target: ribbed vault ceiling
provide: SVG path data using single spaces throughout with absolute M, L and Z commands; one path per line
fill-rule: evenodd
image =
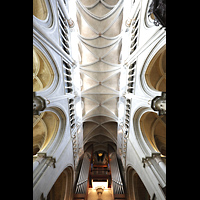
M 117 143 L 117 133 L 118 111 L 117 105 L 119 98 L 119 82 L 121 70 L 120 58 L 121 46 L 121 28 L 122 20 L 123 0 L 81 0 L 77 0 L 77 18 L 79 30 L 79 49 L 81 61 L 80 62 L 80 74 L 82 81 L 81 95 L 83 104 L 82 116 L 83 120 L 83 130 L 84 144 L 92 142 L 96 148 L 101 148 L 105 147 L 107 143 Z

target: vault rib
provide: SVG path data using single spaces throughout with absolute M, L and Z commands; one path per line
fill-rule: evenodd
M 112 97 L 107 99 L 102 102 L 102 104 L 106 104 L 105 103 L 114 99 L 118 98 L 118 96 L 114 96 Z
M 119 74 L 120 71 L 119 70 L 115 70 L 118 71 L 114 73 L 110 76 L 103 80 L 102 79 L 102 83 L 107 81 L 118 74 Z
M 87 77 L 88 77 L 97 83 L 99 83 L 99 81 L 95 78 L 87 74 L 83 71 L 81 69 L 81 74 L 83 74 Z
M 87 5 L 84 5 L 87 9 L 91 9 L 97 5 L 98 3 L 99 5 L 99 0 L 95 1 L 97 2 L 94 2 L 94 4 L 86 6 Z
M 104 0 L 100 0 L 98 1 L 102 1 L 101 2 L 104 6 L 112 9 L 115 5 L 111 5 L 107 4 Z
M 95 85 L 86 89 L 83 89 L 82 92 L 84 94 L 89 94 L 86 92 L 94 88 L 99 86 L 99 84 L 98 84 L 96 85 Z
M 112 119 L 116 122 L 118 121 L 118 119 L 115 115 L 113 116 L 105 114 L 101 114 L 97 113 L 98 114 L 94 114 L 90 116 L 84 116 L 82 119 L 84 123 L 85 121 L 86 123 L 87 119 L 94 117 L 100 117 L 98 116 L 103 117 L 108 117 Z
M 81 67 L 87 67 L 87 66 L 95 64 L 99 62 L 98 60 L 87 64 L 82 64 L 78 65 Z
M 97 46 L 90 44 L 82 39 L 80 36 L 78 36 L 81 41 L 85 44 L 93 48 L 96 48 L 101 49 L 109 47 L 113 45 L 117 42 L 119 41 L 117 40 L 112 43 L 102 46 Z M 96 37 L 96 39 L 97 39 L 97 38 Z
M 116 122 L 113 118 L 106 116 L 93 116 L 95 117 L 90 117 L 83 121 L 86 122 L 93 122 L 97 124 L 102 124 L 111 122 L 115 122 L 116 124 Z M 106 120 L 104 119 L 107 118 Z M 103 117 L 103 121 L 102 119 Z
M 118 94 L 119 94 L 119 90 L 116 90 L 106 85 L 105 86 L 102 82 L 102 86 L 103 86 L 109 89 Z
M 112 10 L 103 16 L 102 17 L 98 16 L 95 15 L 84 6 L 80 0 L 77 0 L 77 2 L 80 6 L 85 12 L 86 13 L 91 17 L 97 20 L 101 21 L 109 17 L 116 11 L 123 1 L 124 0 L 118 1 L 118 2 L 113 8 Z
M 87 96 L 88 95 L 82 95 L 82 98 L 91 100 L 92 101 L 98 104 L 100 103 L 97 101 L 97 100 Z
M 111 9 L 116 5 L 110 5 L 103 1 L 103 0 L 99 0 L 94 3 L 94 4 L 86 6 L 87 5 L 83 5 L 88 9 L 91 9 L 100 3 L 101 3 L 106 7 L 110 9 Z
M 86 135 L 84 133 L 84 140 L 87 136 L 88 135 L 89 135 L 96 129 L 101 125 L 99 124 L 97 125 L 90 130 Z M 85 123 L 87 123 L 86 121 Z
M 95 131 L 95 128 L 89 135 L 88 133 L 84 139 L 85 144 L 87 141 L 88 140 L 89 140 L 94 137 L 96 136 L 103 135 L 109 138 L 113 141 L 116 142 L 117 141 L 115 137 L 114 138 L 113 134 L 110 134 L 104 127 L 100 125 L 100 126 L 99 125 L 96 129 L 98 130 Z M 103 132 L 102 130 L 100 131 L 97 129 L 101 127 L 102 128 L 106 131 Z M 91 133 L 93 133 L 94 131 L 94 134 Z
M 98 33 L 98 35 L 93 37 L 88 37 L 82 36 L 80 33 L 79 36 L 80 37 L 85 40 L 93 40 L 101 37 L 108 40 L 114 40 L 118 38 L 123 34 L 121 33 L 113 37 L 106 36 L 101 33 Z
M 93 122 L 99 124 L 91 129 L 85 130 L 84 135 L 84 145 L 93 138 L 101 136 L 98 144 L 102 145 L 108 142 L 108 138 L 116 144 L 117 140 L 118 107 L 119 93 L 119 82 L 122 64 L 120 62 L 121 45 L 122 38 L 121 25 L 123 17 L 123 0 L 119 0 L 115 5 L 110 5 L 101 0 L 93 2 L 90 6 L 87 1 L 83 1 L 88 5 L 84 5 L 80 0 L 77 0 L 77 15 L 79 26 L 79 30 L 78 34 L 79 44 L 83 50 L 80 53 L 82 60 L 79 66 L 80 68 L 80 73 L 83 77 L 81 95 L 84 105 L 85 103 L 82 119 L 83 122 L 87 124 L 86 128 L 91 125 L 87 123 Z M 100 16 L 96 16 L 100 13 L 107 13 Z M 98 4 L 102 2 L 102 6 Z M 109 11 L 107 7 L 112 10 Z
M 103 63 L 110 65 L 114 67 L 122 67 L 122 64 L 118 64 L 107 62 L 109 61 L 102 60 Z
M 84 16 L 81 15 L 81 11 L 79 10 L 78 6 L 76 7 L 78 12 L 80 16 L 81 17 L 82 17 L 92 31 L 98 35 L 98 31 L 91 26 L 87 21 Z M 80 32 L 78 29 L 79 33 L 80 35 Z
M 82 17 L 83 19 L 92 31 L 98 35 L 98 37 L 103 36 L 101 37 L 105 37 L 106 40 L 107 38 L 110 39 L 117 37 L 121 35 L 121 33 L 120 33 L 116 36 L 112 37 L 104 36 L 104 33 L 108 31 L 112 26 L 119 18 L 119 17 L 122 13 L 123 9 L 123 5 L 122 7 L 121 5 L 120 10 L 116 15 L 115 17 L 111 22 L 105 29 L 100 32 L 95 29 L 86 19 L 82 14 L 81 16 L 81 12 L 79 8 L 77 6 L 77 10 L 81 18 Z M 79 31 L 79 35 L 81 35 L 80 33 Z M 90 16 L 89 13 L 88 15 Z
M 95 55 L 90 49 L 88 49 L 82 40 L 78 40 L 81 42 L 82 46 L 86 48 L 87 50 L 88 51 L 97 59 L 99 60 L 99 56 Z
M 110 131 L 112 130 L 110 130 L 106 127 L 103 125 L 101 125 L 104 129 L 108 131 L 110 134 L 111 135 L 113 136 L 113 132 Z
M 80 68 L 81 70 L 95 73 L 102 73 L 102 71 L 93 70 L 81 67 Z M 116 67 L 118 68 L 114 68 L 109 70 L 104 70 L 104 72 L 111 72 L 116 71 L 121 69 L 121 67 Z
M 104 105 L 101 106 L 104 107 L 106 109 L 115 116 L 117 117 L 117 116 L 114 112 L 109 109 Z

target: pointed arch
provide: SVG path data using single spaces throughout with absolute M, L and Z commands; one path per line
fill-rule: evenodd
M 55 136 L 58 130 L 59 124 L 59 120 L 58 116 L 55 113 L 48 111 L 41 113 L 41 115 L 34 115 L 33 118 L 33 154 L 35 154 L 38 152 L 43 150 Z
M 149 142 L 156 151 L 161 153 L 164 156 L 166 156 L 166 115 L 162 115 L 160 116 L 153 112 L 147 112 L 143 114 L 140 120 L 140 126 L 144 137 L 148 137 L 147 138 Z
M 127 169 L 126 175 L 127 185 L 127 200 L 150 200 L 150 196 L 144 184 L 138 174 L 133 168 L 129 166 Z
M 155 55 L 152 59 L 146 71 L 145 76 L 147 83 L 149 86 L 151 88 L 158 91 L 166 92 L 166 45 L 164 45 Z
M 48 194 L 47 196 L 47 200 L 52 200 L 56 199 L 63 200 L 73 200 L 73 170 L 71 166 L 70 166 L 66 168 L 65 168 L 58 178 L 55 182 Z
M 45 20 L 47 17 L 48 12 L 45 0 L 33 0 L 33 15 L 37 18 L 41 20 Z
M 54 79 L 54 73 L 52 68 L 49 62 L 45 56 L 37 47 L 33 46 L 33 91 L 35 92 L 43 90 L 45 90 L 50 87 Z

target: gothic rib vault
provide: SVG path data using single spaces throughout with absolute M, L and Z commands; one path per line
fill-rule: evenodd
M 108 190 L 114 199 L 166 199 L 166 85 L 166 30 L 153 20 L 154 15 L 150 11 L 153 0 L 38 0 L 34 0 L 33 19 L 33 149 L 33 200 L 46 199 L 85 199 L 92 200 L 96 198 L 98 193 L 94 186 L 98 181 L 108 183 L 102 196 L 104 200 Z
M 117 141 L 118 103 L 119 97 L 119 83 L 122 64 L 120 63 L 121 43 L 121 27 L 123 15 L 122 16 L 123 4 L 123 0 L 113 0 L 108 2 L 104 1 L 97 1 L 93 3 L 95 1 L 77 0 L 77 19 L 79 30 L 78 38 L 79 37 L 80 69 L 80 74 L 82 81 L 81 93 L 82 101 L 83 137 L 83 143 L 87 145 L 93 143 L 94 147 L 94 150 L 107 150 L 107 145 L 108 143 L 115 148 Z

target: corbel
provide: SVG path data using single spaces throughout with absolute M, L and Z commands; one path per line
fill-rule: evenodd
M 129 63 L 127 61 L 126 64 L 125 62 L 123 66 L 125 70 L 126 69 L 129 67 Z
M 148 162 L 149 159 L 153 157 L 151 156 L 147 156 L 144 158 L 145 157 L 142 158 L 143 168 L 145 168 L 146 164 L 145 162 Z
M 53 168 L 55 168 L 56 159 L 51 156 L 47 156 L 47 154 L 42 152 L 39 152 L 37 153 L 38 157 L 47 159 L 51 162 L 50 163 L 52 162 Z
M 39 152 L 37 153 L 38 157 L 45 158 L 46 158 L 46 153 L 42 152 Z
M 53 168 L 56 168 L 55 163 L 56 163 L 56 159 L 51 156 L 46 156 L 46 157 L 50 162 L 51 164 L 52 162 Z
M 148 162 L 149 158 L 150 159 L 156 158 L 155 157 L 160 155 L 160 153 L 159 152 L 155 152 L 150 155 L 152 156 L 145 156 L 145 159 L 144 157 L 142 158 L 143 168 L 145 168 L 145 162 Z
M 126 27 L 128 27 L 129 28 L 131 24 L 132 20 L 133 19 L 128 18 L 125 22 Z
M 73 28 L 75 24 L 73 20 L 70 18 L 71 19 L 67 19 L 68 24 L 70 28 Z
M 144 158 L 142 158 L 143 168 L 145 168 L 146 164 L 145 166 L 146 158 L 142 157 Z

